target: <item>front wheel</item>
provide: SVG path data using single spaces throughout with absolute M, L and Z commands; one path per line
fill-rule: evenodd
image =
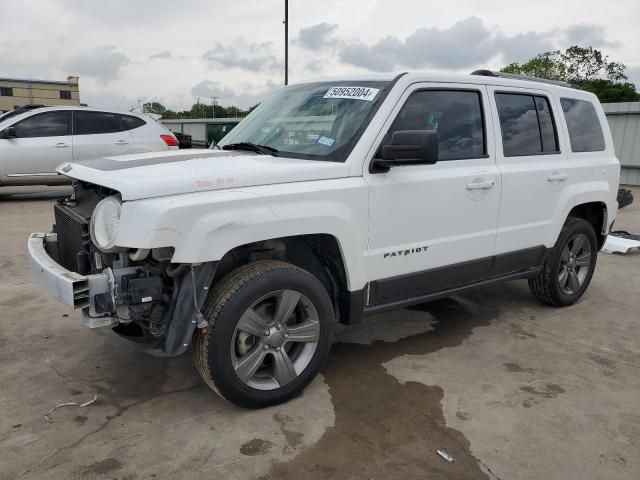
M 570 217 L 563 227 L 556 243 L 548 256 L 538 277 L 529 280 L 529 288 L 533 295 L 541 301 L 549 305 L 560 307 L 574 304 L 585 292 L 591 280 L 595 269 L 598 249 L 596 236 L 592 224 L 580 218 Z
M 264 260 L 243 266 L 230 273 L 213 289 L 206 302 L 204 313 L 209 325 L 205 333 L 199 330 L 194 333 L 194 356 L 197 369 L 206 383 L 223 398 L 239 406 L 250 408 L 260 408 L 284 402 L 298 395 L 315 376 L 326 360 L 329 352 L 332 327 L 334 320 L 332 304 L 326 289 L 318 279 L 303 269 L 281 261 Z

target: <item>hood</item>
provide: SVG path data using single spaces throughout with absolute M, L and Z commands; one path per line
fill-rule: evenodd
M 102 158 L 73 163 L 64 163 L 57 168 L 58 172 L 69 177 L 114 189 L 121 193 L 123 201 L 205 191 L 305 181 L 341 178 L 348 176 L 348 167 L 343 163 L 276 157 L 248 152 L 198 149 L 126 155 Z

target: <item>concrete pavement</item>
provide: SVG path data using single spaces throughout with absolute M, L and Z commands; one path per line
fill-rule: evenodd
M 575 306 L 559 310 L 539 305 L 528 293 L 525 281 L 480 289 L 464 295 L 369 318 L 360 326 L 340 329 L 327 368 L 300 397 L 288 404 L 260 411 L 241 410 L 222 401 L 201 383 L 189 354 L 175 359 L 158 359 L 141 354 L 135 346 L 108 331 L 91 331 L 81 324 L 78 314 L 55 302 L 31 284 L 25 255 L 27 233 L 51 229 L 53 197 L 66 194 L 67 188 L 0 188 L 0 479 L 132 479 L 171 478 L 386 479 L 477 479 L 638 479 L 640 461 L 640 251 L 624 256 L 600 254 L 594 279 L 584 299 Z M 636 204 L 621 210 L 615 227 L 640 232 L 640 190 L 635 189 Z M 97 393 L 97 402 L 84 408 L 66 407 L 53 412 L 50 424 L 42 415 L 57 403 L 90 400 Z M 434 452 L 441 447 L 457 460 L 449 465 Z

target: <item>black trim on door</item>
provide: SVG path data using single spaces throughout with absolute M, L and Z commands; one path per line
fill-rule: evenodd
M 372 281 L 369 286 L 369 306 L 364 309 L 369 310 L 378 305 L 390 304 L 417 303 L 413 300 L 424 301 L 423 297 L 453 290 L 457 291 L 481 284 L 504 279 L 500 277 L 508 279 L 537 274 L 544 261 L 547 251 L 546 246 L 539 246 L 526 249 L 460 263 L 399 276 Z
M 479 281 L 439 291 L 413 297 L 372 305 L 365 307 L 363 315 L 367 316 L 409 306 L 448 297 L 475 288 L 500 282 L 521 279 L 532 278 L 538 275 L 542 267 L 536 267 L 525 271 L 512 273 L 489 278 Z

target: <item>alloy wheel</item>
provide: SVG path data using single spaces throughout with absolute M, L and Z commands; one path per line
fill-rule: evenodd
M 247 308 L 236 324 L 230 347 L 232 366 L 237 377 L 248 386 L 260 390 L 272 390 L 285 386 L 297 378 L 310 363 L 317 348 L 320 337 L 320 324 L 317 310 L 308 297 L 298 291 L 286 289 L 269 293 Z
M 572 295 L 578 292 L 586 280 L 591 264 L 591 246 L 588 237 L 584 234 L 578 233 L 569 240 L 562 251 L 558 275 L 558 280 L 560 288 L 564 294 Z

